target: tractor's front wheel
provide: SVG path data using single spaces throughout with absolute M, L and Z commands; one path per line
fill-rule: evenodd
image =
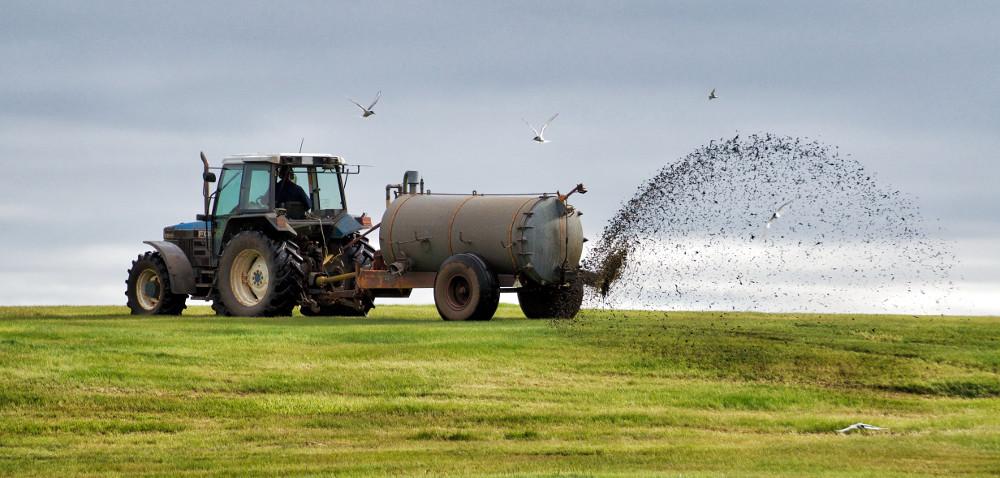
M 220 259 L 216 280 L 216 291 L 213 307 L 219 315 L 250 316 L 274 316 L 289 315 L 300 298 L 304 278 L 303 260 L 294 244 L 287 241 L 275 240 L 257 231 L 246 231 L 236 235 L 227 243 Z
M 129 270 L 126 285 L 127 306 L 130 308 L 132 315 L 179 315 L 186 307 L 186 294 L 172 294 L 169 275 L 165 262 L 158 252 L 147 252 L 138 256 Z

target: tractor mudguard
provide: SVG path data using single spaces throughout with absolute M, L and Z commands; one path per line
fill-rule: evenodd
M 193 294 L 196 292 L 194 275 L 193 269 L 187 257 L 179 246 L 173 243 L 165 241 L 142 241 L 158 251 L 166 264 L 170 278 L 171 292 L 175 294 Z
M 236 216 L 229 220 L 226 226 L 226 234 L 228 235 L 233 231 L 237 231 L 241 228 L 247 227 L 248 223 L 252 227 L 263 231 L 269 227 L 271 232 L 280 234 L 283 233 L 293 236 L 297 235 L 296 230 L 290 226 L 285 216 L 279 216 L 272 212 L 268 213 L 252 214 L 243 214 Z
M 341 238 L 361 230 L 365 227 L 356 219 L 354 217 L 347 214 L 342 214 L 339 219 L 336 220 L 334 224 L 334 234 L 335 238 Z
M 273 227 L 275 231 L 280 232 L 288 233 L 294 236 L 298 234 L 295 229 L 290 226 L 285 217 L 281 217 L 281 219 L 276 215 L 272 213 L 269 213 L 264 215 L 268 222 Z

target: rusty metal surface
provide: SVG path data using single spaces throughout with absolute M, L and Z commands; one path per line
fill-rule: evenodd
M 362 289 L 402 289 L 425 288 L 433 287 L 436 272 L 419 272 L 413 271 L 400 275 L 392 274 L 386 271 L 372 270 L 361 270 L 356 279 L 357 286 Z
M 408 272 L 401 275 L 393 274 L 386 270 L 369 270 L 358 271 L 356 279 L 359 288 L 371 292 L 380 297 L 408 297 L 412 288 L 433 288 L 436 272 Z M 514 287 L 516 280 L 516 276 L 509 274 L 498 274 L 497 278 L 500 286 L 506 288 Z M 402 291 L 401 294 L 391 291 Z
M 158 251 L 166 264 L 170 280 L 171 292 L 175 294 L 194 294 L 196 291 L 193 269 L 187 257 L 179 246 L 173 243 L 165 241 L 142 241 Z
M 562 283 L 565 269 L 577 269 L 583 246 L 582 226 L 577 211 L 557 197 L 413 194 L 401 196 L 393 202 L 383 215 L 379 237 L 381 249 L 387 263 L 405 262 L 414 272 L 436 272 L 445 259 L 457 253 L 474 253 L 483 258 L 493 271 L 499 274 L 522 274 L 538 284 Z

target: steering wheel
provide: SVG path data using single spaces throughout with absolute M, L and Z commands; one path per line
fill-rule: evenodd
M 267 197 L 267 193 L 262 194 L 262 195 L 251 201 L 248 205 L 250 209 L 263 209 L 267 207 L 265 203 Z

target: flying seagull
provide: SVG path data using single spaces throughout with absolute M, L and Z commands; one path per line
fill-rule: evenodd
M 373 109 L 380 99 L 381 95 L 381 91 L 378 91 L 377 95 L 373 102 L 367 107 L 360 104 L 356 101 L 350 98 L 348 98 L 351 102 L 363 110 L 362 118 L 366 118 L 376 113 L 373 110 Z
M 839 433 L 845 434 L 857 430 L 884 430 L 887 428 L 880 427 L 859 422 L 837 431 Z
M 793 202 L 793 200 L 789 200 L 783 204 L 775 211 L 767 222 L 765 227 L 769 229 L 771 227 L 772 223 L 782 216 L 782 213 L 785 208 Z
M 535 134 L 533 141 L 540 143 L 550 142 L 543 137 L 543 135 L 545 130 L 551 122 L 559 116 L 559 113 L 556 113 L 543 124 L 540 129 L 536 129 L 526 120 L 522 119 L 529 127 Z
M 713 88 L 710 93 L 708 97 L 709 100 L 717 99 L 718 97 L 716 94 L 716 90 L 717 89 Z

